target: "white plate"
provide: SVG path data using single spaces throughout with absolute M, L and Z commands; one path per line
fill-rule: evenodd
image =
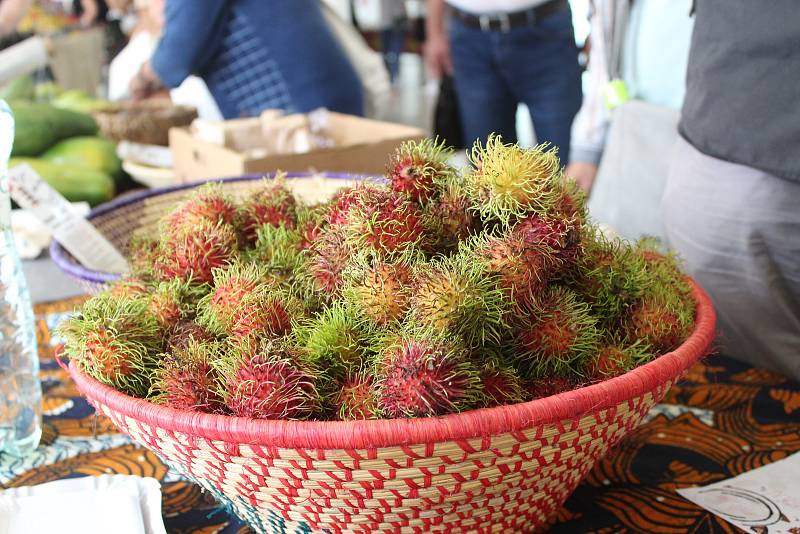
M 124 160 L 122 164 L 123 169 L 136 181 L 148 187 L 154 188 L 170 186 L 179 183 L 179 181 L 173 169 L 169 168 L 153 167 L 141 164 L 128 160 Z

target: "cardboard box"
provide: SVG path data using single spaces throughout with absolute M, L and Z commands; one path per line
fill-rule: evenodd
M 425 135 L 422 130 L 409 126 L 372 120 L 338 113 L 330 112 L 326 132 L 336 143 L 335 147 L 316 149 L 306 153 L 289 154 L 258 155 L 256 150 L 242 151 L 229 147 L 202 141 L 193 136 L 188 128 L 174 128 L 169 131 L 170 142 L 176 173 L 181 180 L 186 182 L 209 178 L 218 178 L 277 171 L 302 171 L 315 170 L 320 171 L 349 172 L 361 174 L 384 174 L 389 155 L 405 140 L 421 140 Z

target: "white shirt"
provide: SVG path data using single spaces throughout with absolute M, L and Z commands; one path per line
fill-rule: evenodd
M 476 14 L 499 13 L 510 13 L 528 9 L 544 3 L 549 0 L 446 0 L 448 4 L 464 12 Z

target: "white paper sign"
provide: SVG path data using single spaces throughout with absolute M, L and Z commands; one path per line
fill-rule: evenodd
M 761 534 L 797 534 L 800 530 L 800 452 L 787 458 L 748 472 L 733 478 L 702 487 L 677 490 L 680 495 L 728 522 L 748 532 L 755 532 Z
M 26 164 L 20 164 L 9 171 L 9 189 L 11 196 L 21 207 L 30 211 L 51 230 L 55 239 L 85 267 L 94 270 L 115 273 L 128 271 L 128 265 L 121 253 L 84 218 L 77 213 L 66 199 L 43 180 L 33 168 Z

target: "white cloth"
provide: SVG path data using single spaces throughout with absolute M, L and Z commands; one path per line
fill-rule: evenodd
M 603 90 L 610 80 L 610 64 L 613 54 L 611 45 L 618 16 L 629 16 L 621 53 L 621 75 L 631 98 L 674 109 L 680 108 L 685 90 L 685 77 L 693 20 L 689 15 L 692 0 L 635 0 L 628 14 L 628 0 L 595 0 L 590 35 L 591 48 L 587 70 L 584 76 L 584 102 L 573 123 L 570 160 L 598 164 L 605 145 L 609 119 L 609 112 L 604 103 Z
M 448 4 L 462 11 L 475 14 L 502 13 L 511 13 L 528 9 L 546 2 L 548 0 L 447 0 Z
M 0 534 L 109 534 L 166 534 L 161 514 L 161 494 L 159 482 L 152 478 L 121 475 L 101 475 L 62 480 L 34 486 L 21 487 L 0 491 Z

